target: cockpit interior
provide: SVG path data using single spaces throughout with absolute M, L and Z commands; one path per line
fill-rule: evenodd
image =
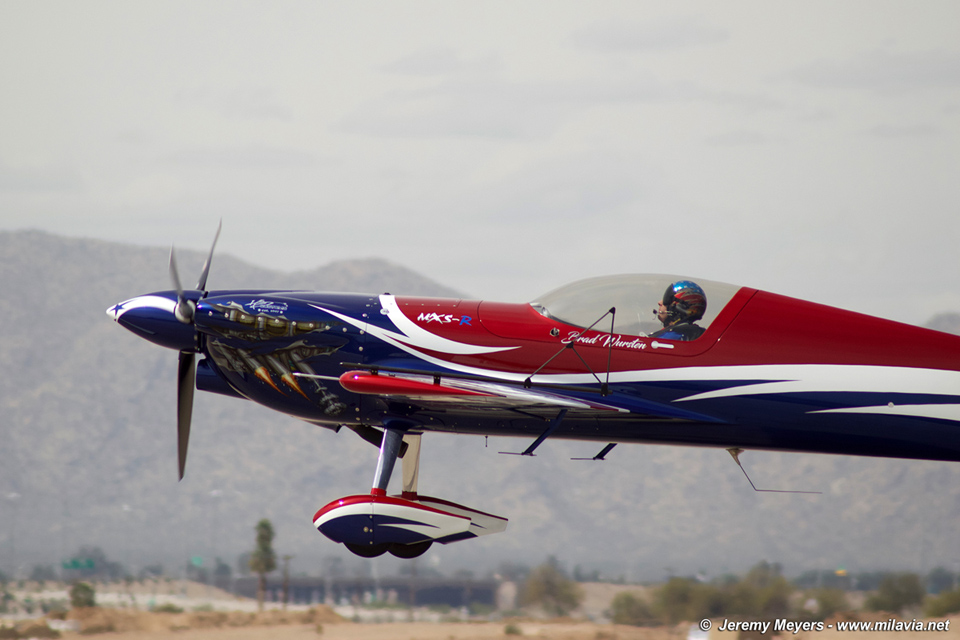
M 656 315 L 658 306 L 668 286 L 678 281 L 689 280 L 698 284 L 707 296 L 707 307 L 704 316 L 695 323 L 705 330 L 741 287 L 724 283 L 689 277 L 665 274 L 628 274 L 591 278 L 568 284 L 542 295 L 529 304 L 543 315 L 576 326 L 604 331 L 610 328 L 609 317 L 597 323 L 612 307 L 616 309 L 613 327 L 615 333 L 640 336 L 647 336 L 663 328 Z

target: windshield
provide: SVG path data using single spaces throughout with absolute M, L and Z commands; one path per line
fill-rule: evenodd
M 536 310 L 545 315 L 579 327 L 590 327 L 612 307 L 617 308 L 613 331 L 617 333 L 643 336 L 659 330 L 663 327 L 656 316 L 658 304 L 668 286 L 677 281 L 688 280 L 695 282 L 703 289 L 707 299 L 706 314 L 695 323 L 705 329 L 741 287 L 695 278 L 662 274 L 631 274 L 591 278 L 566 285 L 541 296 L 530 303 Z M 594 326 L 595 331 L 609 331 L 610 321 L 609 315 Z

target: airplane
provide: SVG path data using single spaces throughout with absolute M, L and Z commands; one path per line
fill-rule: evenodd
M 726 448 L 738 463 L 744 449 L 960 461 L 960 337 L 751 288 L 674 275 L 620 275 L 595 277 L 563 286 L 524 304 L 381 294 L 259 290 L 207 290 L 206 283 L 219 229 L 195 289 L 182 288 L 172 249 L 169 267 L 174 289 L 135 297 L 108 308 L 107 315 L 138 336 L 179 352 L 177 417 L 179 478 L 185 473 L 194 389 L 246 399 L 338 433 L 344 426 L 380 448 L 371 491 L 334 500 L 315 512 L 314 525 L 323 534 L 361 557 L 418 557 L 432 546 L 505 531 L 508 519 L 418 492 L 420 437 L 427 432 L 522 437 L 529 443 L 514 455 L 531 456 L 547 440 L 569 439 L 594 442 L 603 447 L 587 460 L 603 460 L 619 442 Z M 399 495 L 386 494 L 397 458 L 402 459 L 403 489 Z

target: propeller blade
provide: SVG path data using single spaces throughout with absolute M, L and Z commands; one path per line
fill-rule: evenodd
M 206 283 L 214 252 L 220 233 L 222 226 L 222 220 L 221 218 L 209 254 L 203 266 L 200 278 L 198 282 L 197 289 L 202 291 L 206 291 Z
M 171 247 L 169 262 L 169 272 L 171 280 L 178 295 L 178 297 L 182 299 L 183 295 L 183 288 L 178 273 L 178 269 L 175 255 L 175 251 L 173 247 Z
M 181 351 L 179 358 L 177 405 L 178 431 L 178 446 L 179 480 L 183 479 L 184 475 L 191 424 L 193 400 L 196 376 L 195 355 L 193 351 Z
M 193 320 L 195 308 L 194 303 L 186 298 L 182 287 L 178 272 L 174 249 L 171 247 L 169 266 L 170 276 L 178 297 L 178 302 L 174 310 L 174 314 L 179 321 L 185 324 L 190 324 Z

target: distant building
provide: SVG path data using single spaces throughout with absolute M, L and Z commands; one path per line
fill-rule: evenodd
M 377 578 L 354 578 L 290 577 L 288 604 L 325 604 L 329 605 L 362 604 L 375 601 L 416 606 L 446 605 L 454 608 L 467 607 L 475 603 L 496 609 L 504 597 L 497 598 L 501 583 L 495 580 L 480 580 L 456 578 L 394 576 Z M 234 593 L 241 596 L 255 598 L 257 594 L 257 576 L 235 579 Z M 281 576 L 267 578 L 266 600 L 270 602 L 281 602 L 283 597 L 283 582 Z

